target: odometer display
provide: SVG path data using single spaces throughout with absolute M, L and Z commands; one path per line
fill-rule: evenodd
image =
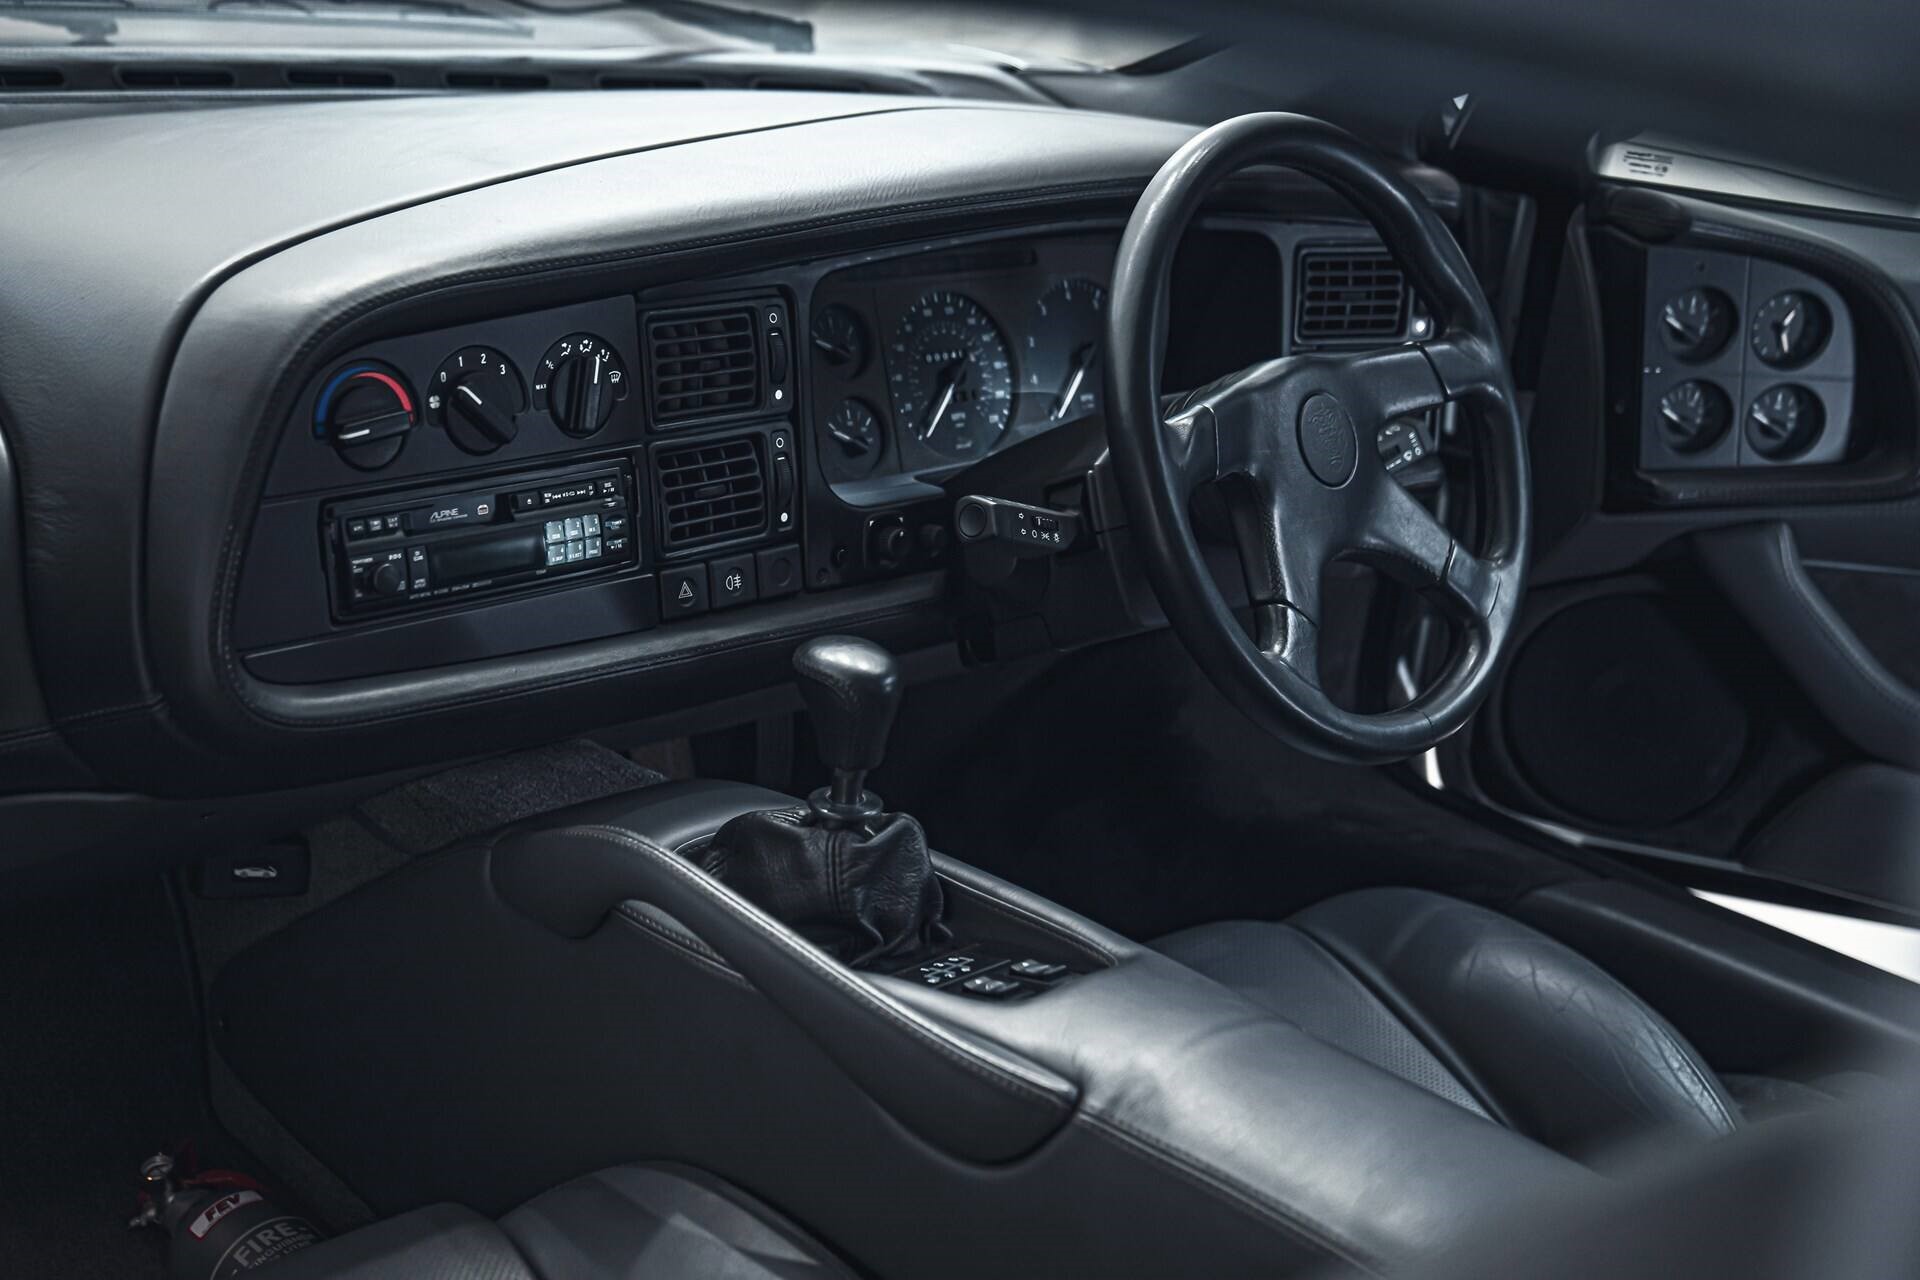
M 888 381 L 899 432 L 944 457 L 963 461 L 986 456 L 1008 426 L 1014 377 L 1011 357 L 1003 335 L 978 303 L 958 293 L 936 289 L 917 300 L 900 316 L 888 349 Z

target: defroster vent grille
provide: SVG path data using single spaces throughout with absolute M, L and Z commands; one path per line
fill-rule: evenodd
M 764 530 L 767 518 L 767 490 L 759 437 L 750 436 L 664 447 L 655 452 L 655 467 L 659 485 L 665 550 L 674 551 L 750 535 Z

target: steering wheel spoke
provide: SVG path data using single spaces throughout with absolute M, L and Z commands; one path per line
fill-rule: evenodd
M 1409 345 L 1379 349 L 1342 357 L 1335 365 L 1339 395 L 1357 420 L 1374 431 L 1393 419 L 1443 407 L 1451 398 L 1449 387 L 1444 383 L 1423 346 Z
M 1353 555 L 1409 585 L 1439 599 L 1445 609 L 1472 626 L 1484 627 L 1497 605 L 1502 583 L 1500 570 L 1462 545 L 1422 504 L 1389 477 L 1379 484 Z

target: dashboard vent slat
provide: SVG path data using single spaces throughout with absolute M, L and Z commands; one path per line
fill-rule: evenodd
M 535 72 L 516 72 L 476 70 L 472 71 L 448 71 L 444 77 L 447 88 L 477 90 L 536 90 L 548 88 L 552 80 L 546 74 Z
M 1306 249 L 1300 254 L 1296 293 L 1296 340 L 1302 344 L 1335 343 L 1388 339 L 1402 336 L 1407 324 L 1408 292 L 1403 272 L 1385 250 L 1356 247 Z
M 654 422 L 664 425 L 753 409 L 759 403 L 761 370 L 758 340 L 751 309 L 740 308 L 696 314 L 682 314 L 654 319 L 646 327 Z
M 57 68 L 24 66 L 0 66 L 0 90 L 45 90 L 64 88 L 66 81 L 64 73 Z
M 290 67 L 285 72 L 286 81 L 291 87 L 306 88 L 391 88 L 397 86 L 397 77 L 390 71 L 365 68 L 320 66 L 316 67 Z
M 121 85 L 129 89 L 222 89 L 235 87 L 238 79 L 233 71 L 224 67 L 160 66 L 126 66 L 118 69 L 117 76 Z
M 767 490 L 759 437 L 749 436 L 664 447 L 656 452 L 654 460 L 658 486 L 664 549 L 677 551 L 756 534 L 765 528 L 767 517 Z

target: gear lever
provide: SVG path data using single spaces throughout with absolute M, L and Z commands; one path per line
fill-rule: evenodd
M 702 858 L 703 869 L 840 960 L 852 965 L 944 943 L 950 935 L 944 924 L 944 898 L 920 824 L 907 814 L 885 812 L 880 798 L 864 787 L 867 773 L 881 764 L 902 693 L 897 663 L 885 649 L 856 637 L 828 636 L 801 645 L 793 659 L 799 690 L 816 724 L 820 754 L 832 772 L 830 784 L 811 793 L 807 808 L 752 812 L 733 818 L 714 835 Z
M 812 792 L 808 802 L 817 821 L 836 827 L 864 826 L 882 814 L 881 798 L 864 788 L 866 774 L 881 765 L 902 694 L 898 666 L 892 655 L 876 644 L 850 636 L 826 636 L 805 643 L 792 657 L 799 691 L 813 719 L 820 755 L 831 770 L 831 784 Z

